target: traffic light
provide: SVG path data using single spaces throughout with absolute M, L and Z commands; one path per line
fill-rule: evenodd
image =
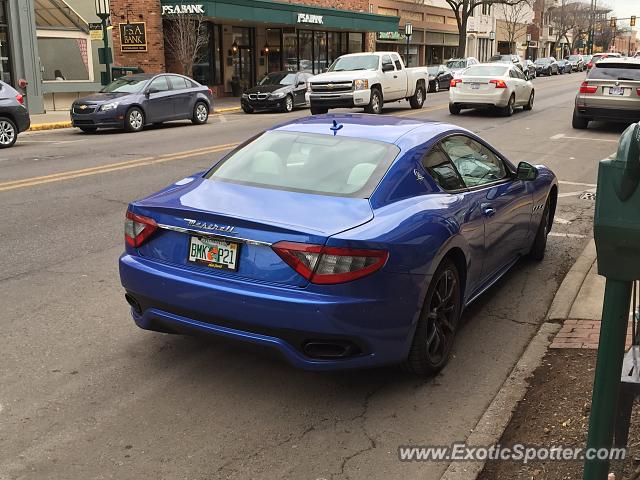
M 611 17 L 610 22 L 610 27 L 615 28 L 616 28 L 616 17 Z
M 637 16 L 633 15 L 630 18 L 630 26 L 632 27 L 636 26 L 636 17 Z

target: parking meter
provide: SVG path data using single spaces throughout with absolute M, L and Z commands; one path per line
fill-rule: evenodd
M 619 395 L 621 374 L 629 316 L 632 282 L 640 277 L 640 123 L 629 126 L 622 134 L 615 157 L 600 161 L 594 223 L 594 235 L 597 249 L 599 273 L 606 277 L 606 283 L 594 384 L 587 445 L 587 449 L 611 449 Z M 606 480 L 608 476 L 609 459 L 586 459 L 583 480 Z

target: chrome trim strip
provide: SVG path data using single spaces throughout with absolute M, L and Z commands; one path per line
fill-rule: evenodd
M 157 224 L 157 227 L 162 229 L 195 235 L 211 238 L 225 240 L 225 241 L 230 240 L 250 245 L 263 246 L 271 247 L 272 243 L 237 237 L 230 235 L 225 235 L 210 232 L 163 224 Z

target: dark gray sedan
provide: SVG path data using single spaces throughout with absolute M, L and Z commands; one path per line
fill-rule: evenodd
M 0 148 L 7 148 L 13 146 L 17 140 L 18 134 L 28 130 L 30 126 L 30 116 L 24 104 L 24 96 L 19 92 L 5 82 L 0 81 Z
M 189 119 L 195 124 L 203 124 L 207 122 L 209 113 L 213 107 L 213 97 L 211 89 L 198 83 L 187 77 L 175 74 L 138 74 L 120 78 L 103 88 L 99 93 L 76 100 L 71 107 L 71 118 L 73 125 L 88 133 L 94 132 L 99 128 L 123 128 L 128 131 L 135 132 L 142 130 L 145 125 L 162 123 L 168 121 Z

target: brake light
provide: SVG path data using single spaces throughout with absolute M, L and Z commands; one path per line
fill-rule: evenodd
M 496 80 L 494 79 L 489 81 L 490 84 L 494 84 L 495 86 L 495 88 L 507 88 L 507 86 L 503 79 L 502 81 L 501 79 Z
M 593 85 L 589 85 L 588 81 L 583 81 L 585 82 L 582 82 L 579 89 L 579 93 L 584 94 L 593 94 L 597 92 L 598 87 Z
M 18 93 L 16 96 L 16 100 L 17 100 L 19 104 L 24 105 L 24 96 L 22 94 Z
M 133 247 L 138 247 L 144 243 L 158 228 L 156 222 L 150 218 L 135 214 L 127 210 L 125 224 L 125 239 L 126 243 Z
M 348 282 L 368 275 L 380 269 L 386 262 L 388 258 L 388 252 L 383 250 L 371 250 L 331 247 L 282 241 L 273 245 L 272 249 L 289 265 L 297 272 L 312 283 L 317 284 L 334 284 Z
M 450 87 L 456 87 L 457 85 L 458 84 L 462 82 L 462 80 L 460 79 L 451 79 L 450 83 Z
M 593 67 L 593 61 L 592 63 L 591 61 L 587 63 L 587 68 L 590 69 Z
M 208 88 L 208 93 L 211 95 L 209 96 L 213 96 L 213 90 L 210 88 Z
M 637 88 L 636 90 L 637 96 L 639 96 L 640 98 L 640 88 Z

